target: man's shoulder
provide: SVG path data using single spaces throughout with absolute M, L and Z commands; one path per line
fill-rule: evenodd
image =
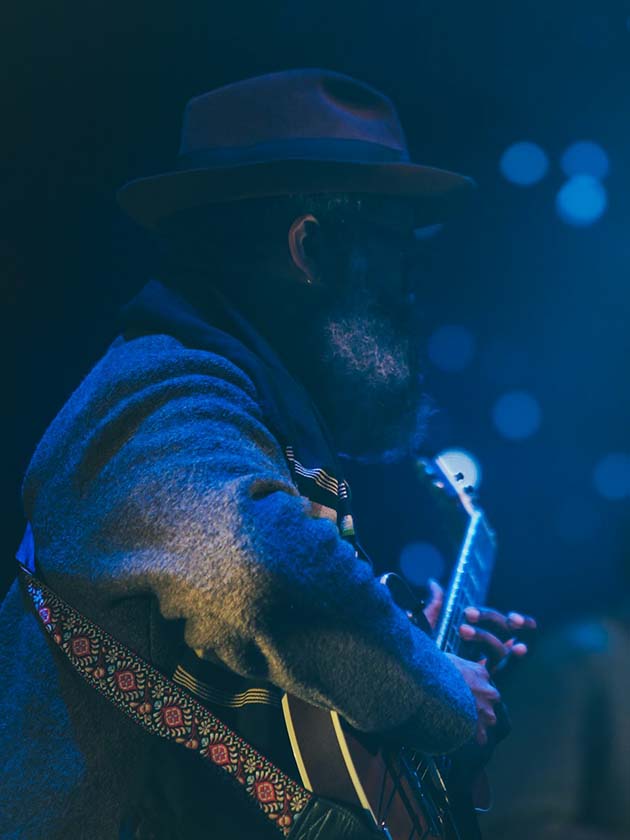
M 137 382 L 138 384 L 175 377 L 196 375 L 218 377 L 239 386 L 250 396 L 255 396 L 255 389 L 252 381 L 241 365 L 234 361 L 233 354 L 229 358 L 224 345 L 209 349 L 191 348 L 174 336 L 163 334 L 146 334 L 127 340 L 120 335 L 113 341 L 103 356 L 92 369 L 84 381 L 97 383 L 102 380 Z
M 97 447 L 104 458 L 114 429 L 118 437 L 131 435 L 134 428 L 159 409 L 166 418 L 170 407 L 185 395 L 190 412 L 196 413 L 213 401 L 224 407 L 228 404 L 252 417 L 260 419 L 262 412 L 255 386 L 245 372 L 229 358 L 216 352 L 187 347 L 175 337 L 164 334 L 151 334 L 128 340 L 118 336 L 83 379 L 49 424 L 34 452 L 25 475 L 22 489 L 26 503 L 43 476 L 70 474 L 86 453 Z
M 127 340 L 120 336 L 115 339 L 70 396 L 51 424 L 51 428 L 63 429 L 68 424 L 92 427 L 102 419 L 124 410 L 139 410 L 144 400 L 153 403 L 157 399 L 164 401 L 176 396 L 185 387 L 188 392 L 198 389 L 208 399 L 217 388 L 224 399 L 228 390 L 234 400 L 250 402 L 253 407 L 257 402 L 256 387 L 243 369 L 225 355 L 206 349 L 196 349 L 188 347 L 175 337 L 164 334 L 150 334 Z
M 120 336 L 115 339 L 72 394 L 49 427 L 49 432 L 68 433 L 76 439 L 84 438 L 100 423 L 108 424 L 119 414 L 142 416 L 144 409 L 153 411 L 157 405 L 163 406 L 185 394 L 191 399 L 196 396 L 204 401 L 218 399 L 230 401 L 255 414 L 260 413 L 256 387 L 245 371 L 236 363 L 225 355 L 213 350 L 188 347 L 175 337 L 165 334 L 148 334 L 128 340 Z

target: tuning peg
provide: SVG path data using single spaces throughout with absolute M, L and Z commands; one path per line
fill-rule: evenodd
M 456 481 L 460 481 L 464 480 L 464 475 L 462 472 L 458 472 L 454 477 Z

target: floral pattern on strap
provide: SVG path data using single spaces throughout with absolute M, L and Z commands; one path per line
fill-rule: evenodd
M 150 733 L 172 740 L 198 753 L 201 757 L 232 776 L 253 799 L 266 817 L 270 819 L 283 836 L 288 836 L 296 817 L 304 810 L 312 795 L 263 756 L 215 716 L 184 689 L 166 677 L 145 660 L 120 643 L 104 630 L 83 616 L 28 572 L 22 569 L 25 585 L 43 627 L 65 654 L 82 678 L 124 713 Z

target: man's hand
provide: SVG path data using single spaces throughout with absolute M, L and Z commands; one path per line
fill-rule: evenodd
M 527 653 L 527 645 L 517 639 L 516 632 L 536 630 L 536 621 L 532 618 L 513 611 L 505 615 L 491 608 L 470 606 L 463 611 L 467 622 L 459 626 L 459 634 L 461 639 L 477 647 L 480 655 L 476 662 L 453 655 L 447 654 L 464 678 L 476 700 L 478 716 L 476 741 L 483 746 L 488 742 L 487 728 L 497 724 L 495 707 L 500 701 L 500 694 L 491 681 L 491 676 L 506 665 L 512 656 L 521 657 Z M 430 625 L 435 628 L 442 609 L 444 594 L 442 587 L 435 580 L 429 580 L 431 597 L 424 613 Z
M 472 662 L 452 654 L 446 654 L 461 673 L 475 699 L 477 708 L 477 725 L 476 740 L 479 745 L 484 746 L 488 741 L 487 728 L 497 724 L 497 718 L 494 707 L 501 700 L 499 692 L 491 682 L 489 673 L 485 665 L 480 662 Z
M 479 648 L 479 661 L 488 666 L 489 673 L 493 674 L 505 666 L 511 657 L 523 657 L 527 652 L 527 645 L 518 639 L 516 633 L 536 630 L 536 619 L 513 611 L 505 615 L 496 610 L 485 607 L 469 606 L 463 611 L 467 622 L 459 626 L 459 634 L 461 639 Z M 435 580 L 429 580 L 430 600 L 424 611 L 425 616 L 432 627 L 436 627 L 442 607 L 444 595 L 442 587 Z

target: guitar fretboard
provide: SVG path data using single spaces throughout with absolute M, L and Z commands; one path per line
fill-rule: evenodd
M 461 643 L 459 632 L 460 624 L 466 622 L 462 612 L 468 605 L 484 605 L 493 569 L 496 549 L 495 537 L 482 511 L 472 510 L 459 555 L 452 573 L 436 635 L 436 642 L 439 648 L 446 652 L 457 654 Z

